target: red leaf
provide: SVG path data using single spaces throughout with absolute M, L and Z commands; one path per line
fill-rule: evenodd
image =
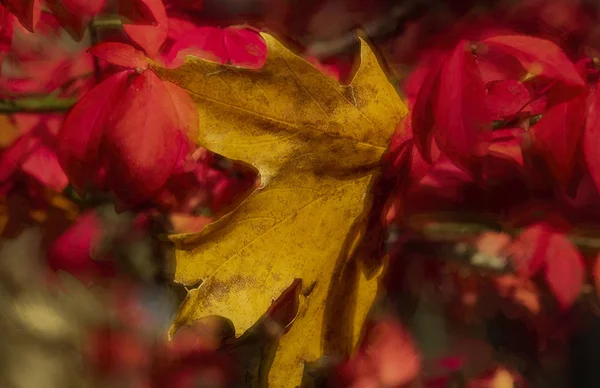
M 424 53 L 422 58 L 414 69 L 409 74 L 407 78 L 402 83 L 402 90 L 407 99 L 409 104 L 413 105 L 428 79 L 430 79 L 438 74 L 443 64 L 447 57 L 448 50 L 444 49 L 432 49 Z M 430 92 L 427 93 L 429 96 Z
M 582 256 L 576 247 L 562 234 L 554 233 L 549 240 L 547 247 L 545 271 L 545 277 L 548 284 L 554 293 L 561 308 L 566 309 L 570 307 L 579 296 L 584 279 L 584 271 L 585 269 Z
M 54 242 L 50 248 L 49 252 L 48 263 L 53 270 L 63 270 L 68 272 L 82 280 L 89 280 L 89 276 L 94 275 L 103 274 L 110 275 L 112 271 L 110 263 L 97 262 L 93 260 L 92 253 L 98 246 L 102 237 L 103 231 L 103 225 L 97 214 L 93 212 L 89 212 L 80 216 L 75 224 L 73 225 Z
M 410 382 L 418 375 L 421 365 L 421 357 L 408 331 L 393 319 L 387 318 L 379 321 L 372 325 L 367 331 L 366 337 L 358 352 L 342 369 L 342 376 L 349 380 L 352 384 L 343 386 L 376 386 L 397 387 Z
M 530 99 L 530 95 L 528 90 L 521 82 L 514 80 L 500 80 L 488 83 L 486 87 L 487 95 L 487 104 L 493 120 L 509 119 L 515 116 L 525 105 Z
M 124 23 L 123 27 L 125 31 L 134 42 L 144 49 L 148 56 L 153 57 L 157 54 L 160 48 L 167 38 L 168 30 L 168 20 L 165 8 L 162 0 L 119 0 L 119 11 Z
M 508 249 L 509 253 L 518 273 L 522 276 L 528 278 L 536 274 L 544 265 L 546 261 L 546 249 L 552 234 L 552 230 L 547 226 L 543 224 L 535 224 L 525 229 L 513 242 Z
M 440 73 L 439 87 L 435 109 L 435 138 L 441 152 L 447 155 L 455 162 L 465 168 L 465 158 L 484 155 L 486 148 L 486 143 L 491 137 L 491 116 L 486 103 L 485 86 L 481 77 L 475 58 L 471 52 L 468 42 L 462 40 L 456 47 Z
M 4 0 L 4 6 L 13 14 L 14 14 L 23 26 L 32 33 L 39 20 L 41 15 L 41 8 L 39 0 Z
M 575 93 L 579 93 L 586 86 L 575 66 L 561 49 L 554 43 L 547 40 L 525 35 L 506 35 L 504 36 L 497 36 L 486 39 L 482 41 L 489 46 L 490 50 L 500 50 L 516 58 L 521 64 L 527 72 L 561 82 L 569 89 L 572 89 Z
M 107 169 L 107 185 L 123 203 L 130 205 L 136 205 L 148 199 L 158 192 L 170 176 L 180 156 L 180 150 L 185 141 L 179 125 L 179 117 L 167 88 L 154 72 L 147 71 L 134 78 L 132 83 L 121 97 L 120 102 L 112 112 L 111 125 L 107 127 L 102 146 L 106 155 Z
M 495 49 L 480 44 L 477 46 L 477 58 L 481 74 L 483 79 L 486 84 L 496 81 L 515 80 L 519 79 L 523 76 L 525 72 L 519 61 L 501 50 Z
M 555 105 L 547 110 L 540 121 L 531 128 L 532 135 L 535 149 L 539 151 L 546 161 L 551 171 L 555 177 L 561 184 L 566 185 L 571 178 L 576 161 L 576 154 L 583 131 L 585 122 L 586 95 L 581 95 L 569 100 Z
M 423 178 L 431 167 L 431 164 L 426 162 L 422 156 L 418 151 L 413 137 L 414 133 L 411 123 L 411 116 L 406 116 L 399 124 L 392 138 L 390 146 L 390 153 L 386 156 L 391 164 L 392 170 L 385 173 L 394 173 L 404 188 L 408 188 L 411 184 L 415 184 Z M 434 142 L 430 148 L 434 162 L 441 155 Z
M 172 41 L 176 41 L 188 33 L 194 30 L 198 27 L 193 21 L 184 17 L 172 16 L 169 13 L 168 22 L 168 40 Z
M 227 50 L 230 65 L 253 69 L 259 69 L 264 65 L 267 55 L 267 47 L 263 37 L 257 32 L 253 30 L 245 28 L 240 28 L 231 27 L 223 29 L 224 37 L 224 44 Z
M 46 3 L 54 15 L 61 25 L 74 39 L 79 41 L 82 37 L 91 19 L 102 10 L 105 4 L 106 0 L 46 0 Z
M 107 42 L 95 46 L 89 49 L 89 53 L 112 64 L 129 68 L 143 70 L 147 69 L 148 63 L 145 54 L 141 51 L 136 49 L 132 46 L 127 44 L 114 42 Z
M 182 64 L 186 55 L 197 56 L 204 59 L 223 64 L 230 64 L 234 66 L 256 69 L 261 68 L 266 60 L 267 50 L 266 43 L 259 33 L 251 29 L 230 27 L 222 29 L 217 27 L 207 26 L 202 26 L 189 31 L 178 37 L 167 55 L 167 61 L 170 66 L 178 66 Z
M 58 138 L 57 151 L 60 163 L 75 188 L 79 191 L 86 190 L 95 183 L 94 173 L 99 167 L 98 152 L 104 129 L 108 115 L 121 99 L 128 80 L 132 72 L 127 71 L 117 73 L 96 86 L 81 99 L 70 112 L 66 119 Z
M 585 160 L 591 176 L 598 190 L 600 190 L 600 93 L 597 88 L 593 88 L 590 93 L 588 102 L 587 119 L 585 126 L 583 138 L 583 149 Z
M 555 295 L 561 308 L 565 309 L 570 307 L 577 298 L 584 280 L 584 266 L 583 259 L 577 248 L 564 235 L 545 224 L 536 224 L 529 227 L 519 235 L 518 239 L 510 246 L 509 251 L 518 271 L 524 276 L 529 277 L 537 273 L 540 269 L 544 268 L 545 278 L 549 286 Z
M 178 38 L 167 55 L 167 63 L 171 66 L 180 66 L 183 62 L 186 55 L 197 56 L 204 59 L 223 64 L 228 63 L 228 56 L 223 37 L 223 30 L 217 27 L 207 26 L 203 26 L 188 32 Z
M 433 163 L 432 153 L 432 142 L 435 125 L 434 107 L 436 98 L 439 92 L 440 78 L 440 73 L 444 64 L 445 56 L 439 56 L 436 60 L 428 73 L 423 79 L 423 81 L 418 90 L 412 111 L 411 116 L 412 129 L 415 141 L 414 142 L 416 148 L 427 163 Z M 407 86 L 411 89 L 415 88 L 415 84 L 409 83 Z
M 39 144 L 28 156 L 22 165 L 22 170 L 36 179 L 45 186 L 59 192 L 63 191 L 67 186 L 69 182 L 67 177 L 59 164 L 56 153 L 51 149 L 45 145 Z
M 197 142 L 199 127 L 199 117 L 196 105 L 187 92 L 179 86 L 167 81 L 162 81 L 165 87 L 171 100 L 177 115 L 179 121 L 178 128 L 193 142 Z
M 107 0 L 61 0 L 64 7 L 70 12 L 75 15 L 79 15 L 94 16 L 100 12 L 103 8 Z M 48 2 L 48 0 L 45 1 Z

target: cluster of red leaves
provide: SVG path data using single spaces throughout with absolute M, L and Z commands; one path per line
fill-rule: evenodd
M 238 179 L 225 170 L 211 167 L 213 156 L 195 150 L 192 145 L 198 126 L 194 105 L 185 91 L 170 83 L 161 81 L 148 67 L 146 55 L 173 66 L 181 63 L 184 55 L 195 55 L 219 62 L 254 68 L 261 67 L 266 57 L 266 44 L 256 31 L 244 28 L 220 28 L 198 25 L 197 21 L 168 16 L 162 1 L 120 1 L 119 8 L 125 31 L 134 43 L 144 51 L 123 43 L 106 43 L 93 48 L 90 53 L 107 61 L 100 64 L 106 75 L 113 73 L 92 89 L 68 115 L 56 142 L 58 127 L 43 137 L 59 147 L 41 148 L 28 139 L 34 135 L 37 139 L 41 130 L 20 138 L 2 152 L 3 171 L 2 180 L 7 182 L 19 165 L 37 178 L 43 174 L 53 177 L 54 182 L 41 182 L 60 192 L 68 184 L 63 173 L 52 168 L 45 172 L 31 165 L 39 153 L 45 152 L 47 158 L 55 159 L 55 149 L 71 183 L 81 194 L 91 189 L 113 191 L 118 201 L 126 206 L 151 206 L 189 212 L 205 206 L 216 212 L 230 202 L 232 197 L 253 184 L 252 174 L 241 171 L 244 177 Z M 10 55 L 10 67 L 4 66 L 2 82 L 3 95 L 16 98 L 24 94 L 58 92 L 57 96 L 76 96 L 89 87 L 75 87 L 73 81 L 81 77 L 89 80 L 93 70 L 91 55 L 60 37 L 60 27 L 66 28 L 77 37 L 81 37 L 81 27 L 88 25 L 90 18 L 104 10 L 105 1 L 52 1 L 47 4 L 52 13 L 40 12 L 40 1 L 8 2 L 0 8 L 2 12 L 1 49 Z M 13 17 L 7 10 L 12 12 L 33 34 L 19 25 L 13 40 Z M 40 116 L 40 126 L 48 126 L 45 117 Z M 34 145 L 38 153 L 29 156 Z M 22 133 L 29 133 L 28 128 L 19 128 Z M 214 192 L 207 198 L 206 192 L 214 188 Z
M 195 105 L 186 91 L 171 83 L 160 79 L 148 66 L 148 61 L 143 53 L 128 45 L 120 43 L 105 43 L 94 47 L 89 51 L 94 55 L 112 64 L 125 68 L 104 80 L 83 97 L 68 115 L 61 131 L 58 151 L 61 163 L 74 187 L 82 191 L 92 188 L 105 188 L 114 193 L 119 201 L 130 208 L 149 202 L 164 208 L 191 211 L 194 199 L 188 196 L 194 194 L 193 185 L 200 186 L 209 181 L 218 192 L 223 185 L 213 179 L 214 173 L 206 168 L 208 160 L 193 153 L 192 141 L 196 138 L 199 125 Z M 215 196 L 221 202 L 228 202 L 224 192 L 220 192 Z M 214 208 L 221 208 L 221 203 L 213 203 Z M 252 180 L 246 179 L 243 183 L 252 185 Z M 252 39 L 260 36 L 253 32 Z
M 584 278 L 582 255 L 565 237 L 576 223 L 593 222 L 600 215 L 599 130 L 598 113 L 600 101 L 597 94 L 598 60 L 589 39 L 593 32 L 593 23 L 585 23 L 590 17 L 578 2 L 550 2 L 555 12 L 564 14 L 561 19 L 544 9 L 546 2 L 527 2 L 516 10 L 468 21 L 438 39 L 437 43 L 422 50 L 416 67 L 402 86 L 411 110 L 393 140 L 390 158 L 394 178 L 399 182 L 398 193 L 388 218 L 410 223 L 411 217 L 422 214 L 468 213 L 494 217 L 506 226 L 529 228 L 521 237 L 530 253 L 521 255 L 535 263 L 527 272 L 530 277 L 544 268 L 546 280 L 563 308 L 569 307 L 577 297 Z M 538 24 L 541 14 L 546 18 Z

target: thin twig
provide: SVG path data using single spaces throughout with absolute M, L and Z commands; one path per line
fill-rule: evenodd
M 108 16 L 110 17 L 98 18 L 94 18 L 91 23 L 91 27 L 96 30 L 105 29 L 118 29 L 122 28 L 122 23 L 121 19 L 117 16 Z
M 0 99 L 0 113 L 3 114 L 26 113 L 42 113 L 65 112 L 71 109 L 73 105 L 77 102 L 77 98 L 59 98 L 48 96 L 49 97 L 35 98 L 25 98 L 10 100 Z
M 495 229 L 488 225 L 482 223 L 456 222 L 428 222 L 420 231 L 425 237 L 433 240 L 442 242 L 463 241 L 467 239 L 475 238 L 485 232 L 498 232 L 499 230 Z M 600 251 L 600 236 L 596 235 L 591 235 L 582 233 L 576 234 L 566 234 L 566 237 L 576 246 L 584 252 L 593 252 Z M 504 229 L 502 231 L 512 236 L 517 236 L 523 231 L 522 227 L 509 230 Z
M 362 25 L 359 29 L 364 37 L 374 40 L 382 39 L 389 35 L 399 28 L 403 27 L 408 21 L 416 19 L 421 16 L 423 12 L 434 5 L 433 0 L 405 0 L 394 7 L 385 14 Z M 356 31 L 352 30 L 344 34 L 333 39 L 314 42 L 308 45 L 308 51 L 313 55 L 320 59 L 327 58 L 346 52 L 354 46 L 357 42 Z

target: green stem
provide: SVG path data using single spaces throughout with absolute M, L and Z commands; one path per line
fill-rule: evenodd
M 0 99 L 0 114 L 29 113 L 42 113 L 65 112 L 71 109 L 78 100 L 75 98 L 58 98 L 51 96 L 46 97 L 30 98 L 13 99 L 15 100 Z

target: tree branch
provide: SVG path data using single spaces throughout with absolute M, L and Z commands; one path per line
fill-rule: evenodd
M 23 98 L 11 100 L 7 99 L 0 99 L 0 113 L 3 114 L 26 113 L 42 113 L 65 112 L 71 109 L 78 100 L 75 98 L 59 98 L 52 96 L 46 96 L 48 97 L 27 98 Z
M 91 24 L 91 28 L 96 30 L 103 29 L 118 29 L 122 28 L 122 22 L 119 16 L 113 16 L 109 15 L 105 17 L 97 17 L 92 20 Z
M 500 231 L 487 224 L 471 222 L 441 222 L 433 221 L 425 224 L 421 232 L 425 236 L 433 240 L 446 242 L 457 241 L 476 237 L 485 232 L 495 232 Z M 594 252 L 600 250 L 600 238 L 593 235 L 582 234 L 567 234 L 566 237 L 581 250 L 585 252 Z M 522 232 L 522 228 L 511 230 L 503 230 L 505 233 L 516 236 Z

